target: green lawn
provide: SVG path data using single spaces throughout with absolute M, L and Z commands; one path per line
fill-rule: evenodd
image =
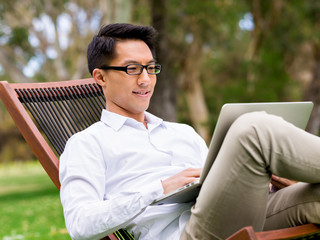
M 5 240 L 20 240 L 42 239 L 46 240 L 54 239 L 59 240 L 70 239 L 65 227 L 62 209 L 59 197 L 59 192 L 46 174 L 41 165 L 37 162 L 5 165 L 0 165 L 0 239 Z

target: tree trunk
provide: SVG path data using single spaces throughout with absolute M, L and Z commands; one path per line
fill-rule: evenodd
M 314 66 L 312 80 L 309 86 L 305 95 L 304 99 L 312 101 L 314 104 L 314 109 L 312 113 L 307 127 L 307 131 L 316 135 L 319 135 L 320 131 L 320 45 L 316 44 L 315 44 L 313 50 L 314 48 Z
M 278 0 L 269 2 L 270 6 L 266 10 L 265 8 L 263 13 L 262 0 L 253 0 L 251 1 L 247 1 L 250 6 L 251 12 L 253 16 L 254 25 L 254 29 L 252 30 L 251 41 L 248 46 L 248 49 L 246 55 L 246 60 L 249 64 L 247 74 L 247 87 L 248 93 L 253 93 L 255 89 L 255 84 L 257 80 L 256 75 L 254 71 L 256 67 L 256 63 L 260 60 L 258 59 L 260 50 L 264 40 L 271 28 L 276 24 L 279 19 L 280 14 L 283 7 L 283 1 Z
M 152 24 L 159 34 L 158 37 L 158 43 L 156 47 L 157 60 L 162 66 L 162 71 L 157 77 L 157 84 L 150 104 L 149 111 L 154 114 L 166 120 L 171 121 L 176 121 L 176 105 L 177 83 L 176 79 L 173 78 L 171 72 L 170 65 L 167 29 L 167 15 L 166 0 L 152 0 Z
M 205 141 L 209 144 L 210 137 L 209 118 L 208 109 L 206 104 L 201 82 L 200 79 L 200 73 L 202 58 L 202 42 L 198 36 L 200 35 L 196 33 L 192 42 L 185 53 L 185 59 L 182 67 L 181 74 L 179 78 L 181 81 L 183 89 L 185 93 L 191 120 L 196 130 Z

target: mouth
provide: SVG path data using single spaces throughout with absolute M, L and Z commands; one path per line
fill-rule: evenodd
M 138 91 L 132 91 L 134 95 L 135 94 L 139 96 L 148 96 L 150 92 L 151 91 L 145 90 L 142 90 Z

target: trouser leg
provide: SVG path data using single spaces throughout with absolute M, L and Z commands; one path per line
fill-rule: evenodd
M 277 117 L 260 112 L 244 114 L 239 118 L 235 122 L 230 128 L 218 155 L 203 185 L 195 205 L 193 206 L 191 216 L 180 239 L 224 239 L 244 226 L 252 225 L 256 231 L 261 231 L 264 225 L 268 195 L 268 186 L 271 174 L 299 181 L 314 183 L 320 183 L 320 139 L 299 129 Z
M 320 184 L 297 183 L 291 186 L 270 194 L 268 198 L 266 220 L 264 226 L 264 230 L 271 230 L 284 228 L 291 227 L 308 223 L 315 223 L 320 224 Z

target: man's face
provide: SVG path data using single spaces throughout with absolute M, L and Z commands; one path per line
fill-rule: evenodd
M 148 74 L 145 67 L 140 75 L 128 75 L 125 71 L 109 70 L 102 70 L 105 84 L 102 86 L 106 97 L 106 110 L 137 119 L 141 119 L 144 115 L 144 111 L 148 108 L 151 97 L 153 93 L 156 82 L 156 76 Z M 145 65 L 156 62 L 155 61 L 149 48 L 146 43 L 140 40 L 126 40 L 117 42 L 115 48 L 115 58 L 110 62 L 109 66 L 126 66 L 129 64 L 138 64 Z

